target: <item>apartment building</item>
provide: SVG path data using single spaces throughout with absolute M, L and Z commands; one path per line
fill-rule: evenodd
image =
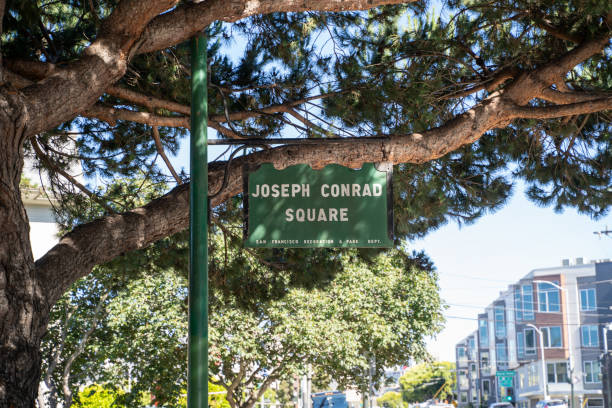
M 458 401 L 465 405 L 470 403 L 475 404 L 479 401 L 479 384 L 480 368 L 477 362 L 478 358 L 477 333 L 474 332 L 457 344 L 456 351 L 457 389 Z
M 477 329 L 456 345 L 458 406 L 487 406 L 495 402 L 510 401 L 520 408 L 534 408 L 539 400 L 554 398 L 570 402 L 573 394 L 573 407 L 595 408 L 603 407 L 600 357 L 603 352 L 608 350 L 611 340 L 607 329 L 612 319 L 612 263 L 607 260 L 585 264 L 580 257 L 571 265 L 567 259 L 558 267 L 533 270 L 501 293 L 477 318 Z

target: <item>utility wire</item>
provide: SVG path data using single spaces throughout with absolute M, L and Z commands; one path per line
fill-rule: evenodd
M 519 309 L 515 307 L 511 306 L 503 306 L 503 308 L 514 312 L 519 311 L 526 313 L 545 313 L 551 315 L 563 315 L 563 312 L 559 311 L 547 312 L 537 310 L 537 308 L 533 308 L 532 310 L 526 310 L 525 308 Z M 581 315 L 583 313 L 589 316 L 603 316 L 608 315 L 612 316 L 612 310 L 607 307 L 600 306 L 593 308 L 596 310 L 601 309 L 610 313 L 594 313 L 594 310 L 580 310 Z M 453 303 L 446 303 L 446 305 L 461 307 L 481 309 L 484 311 L 487 309 L 496 307 L 495 305 L 491 307 L 487 306 L 482 306 L 469 304 Z M 536 306 L 539 305 L 539 302 L 522 302 L 525 304 L 531 303 L 532 306 Z M 578 306 L 578 304 L 573 302 L 567 304 L 573 306 Z M 559 306 L 562 304 L 558 304 L 548 304 L 554 306 Z M 523 320 L 533 320 L 531 319 L 520 319 Z M 497 307 L 502 307 L 501 305 Z

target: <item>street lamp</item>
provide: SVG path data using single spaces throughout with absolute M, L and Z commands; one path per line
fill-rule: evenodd
M 548 400 L 547 384 L 546 367 L 544 348 L 543 335 L 542 331 L 537 327 L 530 323 L 525 324 L 531 327 L 538 333 L 541 352 L 541 362 L 542 380 L 543 388 L 544 400 Z
M 534 283 L 543 283 L 548 284 L 562 291 L 565 295 L 565 303 L 567 310 L 567 322 L 568 344 L 569 351 L 568 358 L 569 379 L 571 390 L 570 408 L 573 408 L 574 392 L 574 387 L 573 376 L 574 370 L 572 354 L 573 354 L 572 341 L 572 333 L 571 326 L 569 320 L 570 313 L 569 312 L 569 302 L 567 290 L 563 287 L 553 282 L 549 281 L 537 280 L 533 280 Z M 579 301 L 577 298 L 577 302 Z

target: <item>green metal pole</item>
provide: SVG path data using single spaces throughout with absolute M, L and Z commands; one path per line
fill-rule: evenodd
M 206 58 L 207 40 L 203 34 L 191 39 L 191 65 L 192 69 L 191 88 L 191 126 L 190 149 L 190 260 L 189 293 L 188 388 L 188 408 L 206 408 L 208 401 L 208 279 L 207 224 L 208 177 L 207 150 L 207 66 Z

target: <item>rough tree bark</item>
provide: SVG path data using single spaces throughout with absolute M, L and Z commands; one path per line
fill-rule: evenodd
M 0 82 L 0 407 L 34 407 L 40 372 L 40 340 L 45 332 L 50 308 L 73 282 L 89 273 L 93 267 L 128 251 L 142 248 L 159 239 L 188 228 L 188 185 L 179 186 L 165 196 L 141 208 L 122 214 L 114 214 L 79 227 L 67 235 L 43 257 L 34 264 L 28 233 L 28 219 L 19 193 L 19 184 L 23 163 L 23 144 L 26 139 L 86 112 L 102 114 L 94 107 L 96 100 L 123 76 L 131 55 L 155 51 L 182 42 L 215 20 L 233 21 L 260 13 L 313 10 L 335 11 L 365 9 L 385 4 L 398 4 L 409 0 L 214 0 L 177 5 L 178 0 L 122 0 L 103 24 L 96 38 L 79 59 L 60 68 L 44 65 L 34 81 L 23 79 L 4 69 L 11 64 L 0 66 L 0 80 L 12 80 L 12 83 Z M 520 117 L 542 118 L 563 116 L 612 108 L 610 95 L 561 92 L 550 87 L 575 66 L 601 50 L 609 41 L 609 31 L 599 38 L 581 43 L 560 59 L 534 71 L 499 76 L 512 82 L 501 91 L 494 92 L 483 102 L 439 128 L 418 134 L 390 136 L 387 142 L 365 142 L 355 145 L 284 147 L 254 154 L 239 160 L 231 167 L 228 186 L 212 205 L 218 204 L 242 190 L 241 167 L 247 162 L 273 162 L 277 167 L 306 162 L 317 168 L 334 162 L 357 168 L 364 162 L 388 160 L 397 163 L 419 163 L 439 157 L 466 144 L 474 142 L 488 130 L 503 126 Z M 210 170 L 210 190 L 215 191 L 220 187 L 222 170 L 213 166 Z M 545 108 L 524 107 L 534 97 L 557 103 Z M 41 64 L 31 64 L 25 70 L 38 71 Z M 0 12 L 4 12 L 4 1 L 0 0 Z
M 0 90 L 0 375 L 0 407 L 34 407 L 40 378 L 40 341 L 46 329 L 50 308 L 54 302 L 49 300 L 49 288 L 55 283 L 41 279 L 35 268 L 29 236 L 29 224 L 19 187 L 23 164 L 23 145 L 26 138 L 48 128 L 50 123 L 45 118 L 53 117 L 60 122 L 74 116 L 81 106 L 93 104 L 97 97 L 96 93 L 84 92 L 91 86 L 99 89 L 98 94 L 124 74 L 129 52 L 150 20 L 173 5 L 174 1 L 158 0 L 142 5 L 134 1 L 123 1 L 109 17 L 98 39 L 92 43 L 81 59 L 61 75 L 53 75 L 38 83 L 18 91 L 9 84 L 3 84 Z
M 28 115 L 23 98 L 8 87 L 3 87 L 0 91 L 0 264 L 0 406 L 22 406 L 22 401 L 31 407 L 36 396 L 40 374 L 40 340 L 44 333 L 47 324 L 50 307 L 45 295 L 45 288 L 36 277 L 29 236 L 29 224 L 19 187 L 23 163 L 23 154 L 22 147 Z

